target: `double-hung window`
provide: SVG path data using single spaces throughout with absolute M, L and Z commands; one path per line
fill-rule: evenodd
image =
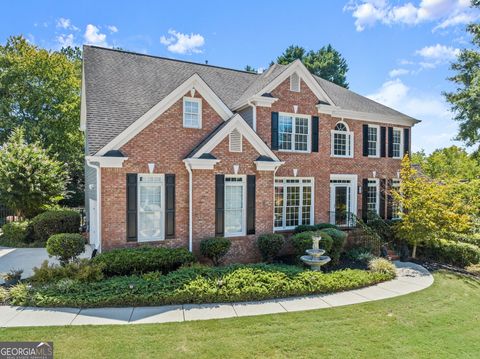
M 403 156 L 402 146 L 403 142 L 402 133 L 402 129 L 397 128 L 393 128 L 393 136 L 392 140 L 393 158 L 402 158 Z
M 310 152 L 310 117 L 308 116 L 295 115 L 283 114 L 279 114 L 278 131 L 278 146 L 279 150 L 289 151 L 306 152 Z
M 160 240 L 164 239 L 164 176 L 160 174 L 138 174 L 138 241 L 147 241 Z
M 331 132 L 331 156 L 336 157 L 353 157 L 353 133 L 349 131 L 347 124 L 343 122 L 339 122 Z
M 366 195 L 367 197 L 367 209 L 368 213 L 372 213 L 379 214 L 379 199 L 380 195 L 379 190 L 379 180 L 377 179 L 369 179 L 368 182 L 368 191 Z
M 302 224 L 313 224 L 313 180 L 309 178 L 275 178 L 275 201 L 274 226 L 276 230 L 291 229 Z
M 371 157 L 379 157 L 380 148 L 379 133 L 379 126 L 375 126 L 369 125 L 368 128 L 368 156 Z
M 201 99 L 197 98 L 187 97 L 183 97 L 183 127 L 190 128 L 201 128 L 202 120 L 201 116 L 202 112 L 202 106 Z
M 224 215 L 224 230 L 225 236 L 238 236 L 245 235 L 246 231 L 245 230 L 246 225 L 245 216 L 245 203 L 246 201 L 245 180 L 243 176 L 225 176 Z
M 391 205 L 392 213 L 392 219 L 398 219 L 402 216 L 401 215 L 402 212 L 400 204 L 395 199 L 392 194 L 390 197 L 392 201 Z M 400 179 L 392 179 L 391 184 L 391 191 L 399 191 L 400 187 Z

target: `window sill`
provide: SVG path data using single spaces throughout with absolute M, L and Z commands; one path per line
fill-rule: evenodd
M 355 157 L 353 156 L 348 156 L 334 155 L 329 156 L 332 158 L 345 158 L 352 159 Z
M 307 151 L 293 150 L 289 150 L 280 149 L 276 150 L 279 152 L 292 153 L 304 154 L 308 154 L 312 153 L 311 151 Z

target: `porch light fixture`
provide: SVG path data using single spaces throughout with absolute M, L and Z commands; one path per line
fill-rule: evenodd
M 397 171 L 396 176 L 397 174 L 397 179 L 401 178 L 400 177 L 400 171 Z
M 298 173 L 298 169 L 293 169 L 293 173 L 294 177 L 297 177 Z
M 236 176 L 238 173 L 239 169 L 239 165 L 233 165 L 234 173 Z
M 376 173 L 377 175 L 376 171 L 374 171 L 372 172 L 373 178 L 376 178 Z
M 153 163 L 148 163 L 148 165 L 149 173 L 151 174 L 153 173 L 155 168 L 155 164 Z
M 298 110 L 298 105 L 293 105 L 294 113 L 296 114 Z

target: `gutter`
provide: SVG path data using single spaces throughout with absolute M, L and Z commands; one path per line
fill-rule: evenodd
M 96 173 L 96 180 L 97 202 L 97 230 L 98 246 L 99 247 L 95 248 L 99 253 L 101 252 L 102 236 L 102 232 L 101 227 L 102 229 L 101 220 L 101 179 L 100 164 L 94 165 L 91 160 L 87 158 L 86 161 L 87 166 L 91 167 L 91 168 L 95 169 Z M 90 227 L 90 222 L 89 225 Z

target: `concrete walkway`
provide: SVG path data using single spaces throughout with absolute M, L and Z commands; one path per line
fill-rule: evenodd
M 0 247 L 0 273 L 8 272 L 12 269 L 23 269 L 22 278 L 27 278 L 33 275 L 33 267 L 39 267 L 46 259 L 51 263 L 59 264 L 54 258 L 50 258 L 45 248 L 14 248 Z M 80 255 L 80 258 L 90 258 L 92 251 L 90 245 L 85 245 L 85 252 Z M 3 283 L 3 279 L 0 277 L 0 283 Z
M 395 262 L 397 269 L 397 278 L 393 280 L 365 288 L 331 294 L 299 297 L 255 302 L 212 304 L 195 304 L 173 305 L 154 307 L 98 308 L 81 309 L 77 308 L 39 308 L 0 306 L 0 327 L 45 326 L 123 324 L 157 323 L 176 322 L 237 317 L 318 309 L 348 305 L 389 298 L 395 297 L 422 290 L 430 286 L 433 282 L 433 277 L 426 269 L 419 265 L 407 262 Z

